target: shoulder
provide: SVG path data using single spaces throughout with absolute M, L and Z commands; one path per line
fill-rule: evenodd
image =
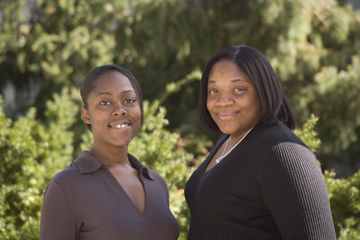
M 275 146 L 282 143 L 292 143 L 300 145 L 306 148 L 307 148 L 306 144 L 294 134 L 294 132 L 288 128 L 288 127 L 281 123 L 276 125 L 268 125 L 261 123 L 260 123 L 254 127 L 252 137 L 258 144 L 256 145 L 260 145 L 268 147 L 269 149 L 274 147 Z
M 77 186 L 78 185 L 73 183 L 79 183 L 78 179 L 80 175 L 77 166 L 73 163 L 72 163 L 63 170 L 57 173 L 51 180 L 47 186 L 44 195 L 44 203 L 54 202 L 58 204 L 61 202 L 68 204 L 69 199 L 68 195 L 78 191 L 68 191 L 71 189 Z
M 95 172 L 102 166 L 100 162 L 92 157 L 88 152 L 84 151 L 81 155 L 70 164 L 64 169 L 56 174 L 51 181 L 60 187 L 68 185 L 74 186 L 75 184 L 73 183 L 80 183 L 81 181 L 85 181 L 85 180 L 82 176 L 87 174 L 85 173 L 91 173 Z
M 64 180 L 69 178 L 73 178 L 79 175 L 80 175 L 79 169 L 73 161 L 72 163 L 65 168 L 61 171 L 57 173 L 56 173 L 52 180 L 56 182 L 60 182 Z
M 151 169 L 147 168 L 148 172 L 149 172 L 149 176 L 153 179 L 155 183 L 161 186 L 166 188 L 167 190 L 167 184 L 164 178 L 158 173 Z
M 307 147 L 305 143 L 298 138 L 292 131 L 285 126 L 277 125 L 264 127 L 263 136 L 259 142 L 259 144 L 267 145 L 267 149 L 266 154 L 263 159 L 263 163 L 261 167 L 261 173 L 269 172 L 271 174 L 279 174 L 284 173 L 290 176 L 302 175 L 309 172 L 317 172 L 312 175 L 315 175 L 321 176 L 321 169 L 314 153 Z
M 319 167 L 315 154 L 305 145 L 300 144 L 295 142 L 280 142 L 269 149 L 267 156 L 267 160 L 268 164 L 278 164 L 282 166 L 285 166 L 299 168 L 300 165 L 308 164 L 312 167 Z
M 313 168 L 320 169 L 315 155 L 307 146 L 304 142 L 300 139 L 287 127 L 283 124 L 273 125 L 269 125 L 259 124 L 259 126 L 256 126 L 253 137 L 256 144 L 259 148 L 265 149 L 266 154 L 264 155 L 262 168 L 263 170 L 275 168 L 284 169 L 300 169 L 303 167 L 299 167 L 306 165 Z M 270 164 L 273 167 L 269 167 Z
M 73 162 L 64 169 L 56 174 L 51 181 L 56 183 L 57 185 L 61 185 L 67 182 L 70 182 L 74 180 L 79 177 L 80 177 L 80 173 L 78 168 L 74 162 Z

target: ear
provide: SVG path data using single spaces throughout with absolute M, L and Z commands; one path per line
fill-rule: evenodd
M 82 117 L 84 122 L 87 124 L 91 124 L 89 111 L 85 108 L 83 107 L 82 106 L 81 111 Z

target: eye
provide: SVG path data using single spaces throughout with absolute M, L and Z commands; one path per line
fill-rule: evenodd
M 110 105 L 110 102 L 108 101 L 102 101 L 98 104 L 102 106 Z
M 209 89 L 208 92 L 209 94 L 213 94 L 219 92 L 215 89 Z
M 239 88 L 235 88 L 234 91 L 235 92 L 241 92 L 245 90 L 244 88 L 238 87 Z
M 132 99 L 127 99 L 126 98 L 125 103 L 129 104 L 137 102 L 135 101 L 137 100 L 130 98 Z

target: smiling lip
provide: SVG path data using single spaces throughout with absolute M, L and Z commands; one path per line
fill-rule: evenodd
M 111 126 L 111 128 L 115 128 L 119 129 L 129 127 L 127 126 L 131 126 L 128 124 L 119 124 Z
M 110 124 L 109 125 L 110 128 L 115 129 L 124 129 L 130 127 L 131 123 L 127 121 L 121 121 L 123 122 L 118 122 Z
M 220 113 L 216 114 L 219 119 L 222 120 L 228 120 L 234 117 L 239 113 L 236 112 L 234 113 Z

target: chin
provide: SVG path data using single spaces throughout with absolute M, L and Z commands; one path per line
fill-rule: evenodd
M 234 129 L 223 128 L 219 128 L 222 133 L 231 135 L 232 134 L 236 132 Z
M 120 140 L 118 141 L 112 142 L 111 146 L 112 145 L 116 147 L 121 148 L 128 146 L 131 140 Z

